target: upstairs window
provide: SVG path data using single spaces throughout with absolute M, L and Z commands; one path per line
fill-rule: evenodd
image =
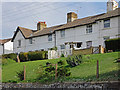
M 86 28 L 86 33 L 92 33 L 92 25 L 87 25 Z
M 60 45 L 61 49 L 65 49 L 65 45 Z
M 65 37 L 65 30 L 62 30 L 60 31 L 61 37 Z
M 29 41 L 30 44 L 34 43 L 32 42 L 32 38 L 30 38 Z
M 21 47 L 21 40 L 18 40 L 18 47 Z
M 52 41 L 52 34 L 51 34 L 49 35 L 48 36 L 48 41 Z
M 109 28 L 110 26 L 110 19 L 106 20 L 104 20 L 104 28 Z

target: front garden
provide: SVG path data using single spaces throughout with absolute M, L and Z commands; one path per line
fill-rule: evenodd
M 119 58 L 118 55 L 119 52 L 114 52 L 110 53 L 100 54 L 82 55 L 82 59 L 79 57 L 69 57 L 69 59 L 64 57 L 60 57 L 62 58 L 47 60 L 49 59 L 44 60 L 40 60 L 23 62 L 18 63 L 15 61 L 11 59 L 3 59 L 2 74 L 2 82 L 37 82 L 44 83 L 61 82 L 73 82 L 90 81 L 115 81 L 119 79 L 120 77 L 120 76 L 118 76 L 119 65 L 120 64 L 115 61 Z M 17 73 L 24 70 L 24 65 L 26 68 L 26 73 L 25 80 L 20 80 Z M 97 59 L 99 62 L 99 78 L 96 78 L 96 73 Z M 57 65 L 57 74 L 56 73 L 56 63 Z M 71 59 L 72 61 L 70 62 L 69 60 Z M 76 59 L 76 58 L 78 58 L 77 62 Z M 56 74 L 57 76 L 56 78 Z M 61 72 L 62 71 L 64 72 Z

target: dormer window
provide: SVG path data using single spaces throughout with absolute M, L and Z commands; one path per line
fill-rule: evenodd
M 109 28 L 110 26 L 110 19 L 106 20 L 104 20 L 104 28 Z

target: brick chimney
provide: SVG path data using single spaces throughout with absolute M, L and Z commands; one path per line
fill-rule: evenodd
M 77 19 L 77 14 L 73 12 L 69 12 L 71 13 L 67 13 L 67 23 L 70 22 L 71 22 Z
M 107 5 L 107 12 L 114 10 L 117 8 L 118 8 L 118 2 L 117 2 L 114 0 L 108 0 Z
M 41 30 L 45 28 L 47 27 L 45 26 L 47 26 L 45 22 L 38 22 L 37 25 L 37 30 Z

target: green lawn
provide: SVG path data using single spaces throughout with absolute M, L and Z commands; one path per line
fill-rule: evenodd
M 69 79 L 69 82 L 76 81 L 92 81 L 90 80 L 94 81 L 95 80 L 96 82 L 96 64 L 97 60 L 99 60 L 100 70 L 100 79 L 98 80 L 117 80 L 118 78 L 118 72 L 119 66 L 118 68 L 118 63 L 114 63 L 115 59 L 119 58 L 118 57 L 118 52 L 114 52 L 112 53 L 100 54 L 88 55 L 84 55 L 83 58 L 83 63 L 78 66 L 74 67 L 70 67 L 71 72 L 72 73 L 70 77 L 65 79 L 67 82 Z M 21 62 L 20 64 L 15 62 L 7 64 L 8 65 L 3 65 L 2 70 L 2 82 L 8 82 L 9 80 L 13 80 L 17 81 L 18 79 L 16 75 L 16 72 L 22 70 L 25 64 L 26 68 L 26 81 L 36 79 L 37 75 L 37 69 L 39 65 L 44 65 L 45 67 L 46 62 L 57 63 L 57 61 L 61 60 L 65 60 L 65 58 L 58 58 L 60 59 L 43 60 L 32 61 L 26 62 Z M 66 63 L 66 67 L 69 67 L 67 64 Z

